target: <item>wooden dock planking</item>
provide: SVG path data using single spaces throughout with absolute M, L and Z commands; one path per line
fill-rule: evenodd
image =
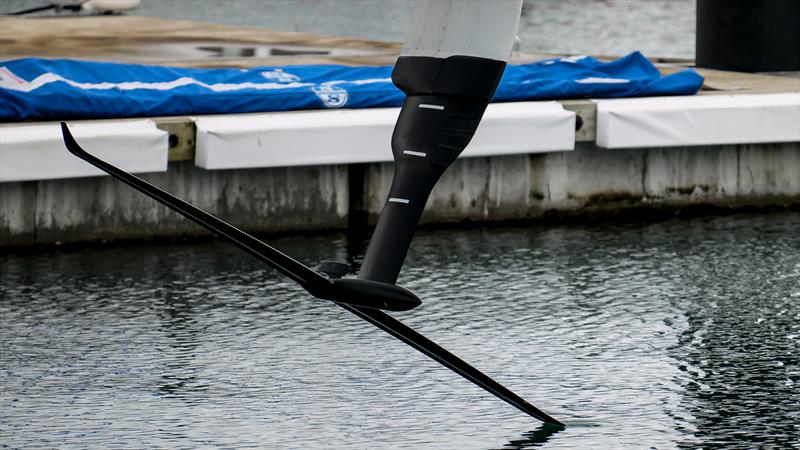
M 235 44 L 255 46 L 292 46 L 341 49 L 366 53 L 394 55 L 399 53 L 401 45 L 397 43 L 342 37 L 323 36 L 305 33 L 279 31 L 192 21 L 175 20 L 141 16 L 90 16 L 62 18 L 24 18 L 0 17 L 0 58 L 43 57 L 75 58 L 133 63 L 198 66 L 203 63 L 215 67 L 215 58 L 193 57 L 192 44 Z M 188 44 L 182 49 L 169 47 L 177 44 Z M 317 55 L 312 55 L 311 60 L 327 60 Z M 237 58 L 250 65 L 249 58 Z M 225 65 L 233 66 L 229 61 Z
M 800 78 L 796 77 L 754 73 L 735 72 L 693 67 L 699 73 L 706 79 L 698 95 L 705 95 L 759 93 L 800 92 Z M 665 75 L 685 69 L 685 66 L 659 64 L 658 69 Z

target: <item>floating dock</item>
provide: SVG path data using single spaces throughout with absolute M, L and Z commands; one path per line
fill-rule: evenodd
M 443 177 L 429 201 L 421 223 L 491 222 L 625 214 L 671 214 L 685 210 L 767 207 L 792 208 L 800 206 L 800 78 L 697 69 L 707 81 L 697 96 L 497 103 L 490 106 L 472 144 Z M 78 140 L 89 150 L 237 226 L 253 232 L 307 231 L 369 227 L 381 210 L 392 176 L 390 137 L 399 108 L 381 108 L 69 122 Z M 246 67 L 295 64 L 391 65 L 399 52 L 400 44 L 133 16 L 64 18 L 0 18 L 0 58 L 64 57 L 189 67 Z M 57 123 L 0 123 L 0 246 L 185 236 L 205 233 L 196 226 L 69 155 L 63 147 Z M 658 64 L 663 74 L 682 69 L 690 62 L 672 61 Z M 517 54 L 512 64 L 559 56 Z

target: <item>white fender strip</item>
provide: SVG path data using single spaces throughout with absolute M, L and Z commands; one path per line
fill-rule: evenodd
M 0 182 L 57 179 L 107 175 L 100 170 L 69 153 L 63 143 L 60 125 L 54 122 L 49 123 L 6 125 L 0 126 Z M 163 172 L 167 170 L 168 154 L 168 133 L 156 127 L 156 123 L 148 119 L 69 122 L 70 129 L 78 142 L 92 154 L 126 171 L 135 173 L 150 172 Z
M 607 148 L 654 147 L 800 141 L 800 93 L 776 93 L 770 94 L 706 95 L 678 97 L 656 97 L 606 100 L 597 100 L 597 146 Z
M 392 161 L 391 142 L 392 133 L 400 108 L 376 109 L 326 110 L 236 115 L 204 116 L 196 118 L 197 134 L 196 165 L 208 169 L 225 169 L 376 162 Z M 575 141 L 575 113 L 565 110 L 559 102 L 516 102 L 490 104 L 475 136 L 461 157 L 536 153 L 573 150 Z

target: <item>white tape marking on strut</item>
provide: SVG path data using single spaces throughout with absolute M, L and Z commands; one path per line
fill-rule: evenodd
M 389 202 L 398 203 L 408 204 L 410 202 L 409 199 L 399 198 L 390 197 L 388 200 Z
M 426 104 L 419 104 L 418 108 L 426 109 L 443 110 L 446 108 L 442 105 Z
M 414 156 L 425 157 L 427 156 L 427 153 L 423 152 L 412 151 L 408 150 L 404 150 L 403 153 L 406 154 Z

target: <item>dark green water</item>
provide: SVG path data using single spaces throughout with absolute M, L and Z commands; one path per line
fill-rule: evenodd
M 0 264 L 0 385 L 0 444 L 7 447 L 180 448 L 186 447 L 483 449 L 540 447 L 551 449 L 674 448 L 779 449 L 800 447 L 800 213 L 708 218 L 624 226 L 577 226 L 420 231 L 400 281 L 422 296 L 424 305 L 397 316 L 569 425 L 555 433 L 332 304 L 311 300 L 278 274 L 224 243 L 153 245 L 3 255 Z M 339 235 L 277 239 L 275 245 L 310 264 L 330 258 L 359 260 L 363 245 Z

